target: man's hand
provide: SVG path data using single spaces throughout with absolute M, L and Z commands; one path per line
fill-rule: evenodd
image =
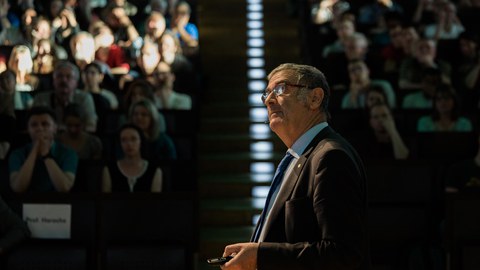
M 41 157 L 47 155 L 50 150 L 50 149 L 52 142 L 51 138 L 47 135 L 42 132 L 37 134 L 36 133 L 33 144 L 33 149 L 36 153 L 37 157 Z
M 231 260 L 221 267 L 224 270 L 255 270 L 257 267 L 257 255 L 259 244 L 257 243 L 238 243 L 240 244 L 235 244 L 227 246 L 224 251 L 223 256 L 225 257 L 230 255 L 235 256 Z

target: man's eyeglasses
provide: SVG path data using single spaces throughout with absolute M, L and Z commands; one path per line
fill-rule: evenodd
M 276 98 L 277 97 L 281 95 L 284 94 L 285 91 L 287 86 L 297 87 L 302 88 L 309 88 L 308 86 L 295 84 L 291 84 L 287 82 L 281 82 L 274 86 L 273 90 L 271 90 L 265 89 L 261 97 L 263 103 L 265 103 L 265 101 L 269 95 L 273 92 Z

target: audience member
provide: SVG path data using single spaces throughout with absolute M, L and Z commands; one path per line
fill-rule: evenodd
M 81 31 L 72 36 L 70 40 L 69 46 L 71 59 L 70 60 L 76 64 L 80 70 L 84 70 L 85 66 L 95 60 L 95 41 L 91 33 L 83 31 Z
M 18 27 L 20 23 L 20 20 L 16 13 L 11 10 L 10 9 L 10 4 L 8 0 L 0 0 L 0 32 L 4 29 L 9 28 L 13 26 Z
M 86 118 L 84 110 L 77 104 L 73 103 L 68 105 L 65 109 L 63 122 L 66 124 L 66 130 L 58 136 L 58 141 L 71 148 L 76 152 L 79 159 L 82 160 L 99 160 L 102 156 L 102 143 L 99 138 L 85 131 L 85 126 Z
M 173 160 L 177 159 L 176 147 L 171 137 L 166 132 L 166 123 L 163 115 L 159 113 L 157 109 L 153 103 L 147 99 L 142 99 L 132 104 L 129 110 L 128 119 L 129 122 L 137 126 L 142 130 L 143 134 L 146 138 L 148 148 L 149 150 L 149 159 L 157 161 L 162 160 Z
M 336 32 L 337 38 L 333 43 L 328 44 L 323 48 L 322 55 L 323 58 L 327 58 L 329 54 L 334 53 L 343 53 L 345 50 L 345 46 L 348 38 L 354 34 L 356 29 L 355 26 L 355 22 L 349 17 L 344 17 L 344 19 L 335 24 L 334 27 Z
M 447 0 L 448 1 L 438 1 L 435 11 L 436 18 L 436 22 L 431 24 L 426 25 L 424 31 L 424 37 L 437 40 L 450 39 L 457 39 L 460 34 L 465 30 L 463 26 L 456 13 L 457 11 L 456 7 L 454 3 Z
M 16 76 L 16 85 L 15 87 L 16 91 L 25 92 L 30 92 L 35 91 L 39 83 L 39 81 L 36 76 L 32 74 L 33 69 L 33 65 L 31 51 L 27 46 L 23 45 L 16 45 L 12 50 L 8 63 L 8 68 L 14 72 Z
M 456 85 L 460 92 L 467 91 L 475 91 L 476 89 L 480 89 L 480 37 L 472 32 L 463 32 L 458 39 L 458 43 L 460 55 L 455 55 L 453 67 L 454 74 L 453 79 L 453 83 Z
M 358 24 L 361 31 L 370 33 L 382 28 L 382 24 L 385 24 L 384 15 L 389 12 L 396 12 L 401 14 L 403 13 L 403 9 L 402 5 L 398 2 L 393 0 L 377 0 L 375 1 L 369 1 L 369 3 L 364 4 L 359 8 L 358 15 Z
M 381 70 L 380 63 L 373 55 L 369 54 L 369 42 L 367 38 L 364 34 L 357 32 L 347 38 L 346 40 L 344 53 L 335 53 L 330 55 L 325 61 L 325 69 L 326 75 L 329 79 L 334 88 L 335 87 L 349 80 L 348 73 L 346 68 L 349 61 L 359 59 L 365 61 L 369 68 L 372 76 L 376 77 Z
M 101 102 L 96 102 L 96 99 L 100 98 L 105 100 L 108 104 L 109 110 L 117 110 L 119 106 L 119 103 L 116 95 L 112 92 L 108 90 L 100 87 L 104 79 L 104 75 L 101 67 L 97 62 L 93 62 L 86 65 L 82 73 L 82 78 L 84 85 L 84 91 L 91 94 L 94 100 L 95 106 L 97 110 L 98 108 L 97 104 Z
M 15 102 L 14 100 L 17 93 L 14 88 L 15 82 L 15 76 L 12 71 L 6 70 L 0 74 L 0 126 L 2 127 L 0 130 L 0 159 L 5 159 L 10 151 L 12 145 L 12 141 L 15 135 L 16 129 Z
M 77 20 L 74 10 L 72 8 L 64 7 L 60 12 L 57 17 L 52 20 L 52 28 L 54 35 L 54 39 L 56 43 L 62 46 L 66 46 L 69 39 L 71 37 L 81 30 Z
M 420 38 L 418 33 L 417 30 L 414 25 L 410 24 L 408 24 L 403 26 L 402 33 L 402 46 L 405 57 L 414 57 L 414 55 L 415 49 L 414 51 L 415 46 L 414 46 L 419 38 Z
M 437 1 L 431 0 L 418 0 L 417 3 L 413 16 L 411 20 L 412 23 L 417 25 L 420 31 L 422 32 L 426 25 L 431 24 L 435 22 L 435 15 L 436 5 Z
M 95 42 L 95 59 L 108 65 L 112 74 L 116 75 L 123 74 L 127 74 L 130 68 L 130 66 L 124 52 L 124 49 L 114 43 L 114 37 L 112 31 L 109 26 L 103 23 L 101 24 L 97 24 L 97 27 L 95 27 L 95 32 L 93 33 Z
M 166 29 L 166 22 L 165 18 L 162 13 L 153 10 L 146 20 L 145 29 L 144 42 L 150 42 L 154 43 L 158 41 L 162 36 L 164 33 Z
M 37 17 L 33 18 L 31 34 L 32 38 L 31 43 L 32 55 L 36 56 L 38 52 L 38 44 L 40 40 L 48 40 L 53 41 L 52 35 L 54 35 L 52 28 L 51 23 L 46 17 L 42 16 Z M 52 42 L 52 52 L 54 52 L 56 58 L 61 59 L 66 59 L 68 56 L 66 50 L 59 44 Z
M 198 39 L 199 35 L 197 26 L 192 22 L 190 22 L 191 10 L 190 4 L 185 1 L 180 1 L 175 4 L 171 19 L 170 24 L 168 28 L 180 39 L 182 48 L 185 55 L 189 56 L 197 53 L 198 44 Z
M 421 79 L 420 90 L 416 91 L 405 96 L 402 102 L 402 109 L 428 109 L 433 108 L 433 102 L 432 102 L 437 86 L 442 82 L 442 78 L 441 71 L 435 68 L 426 68 L 423 73 L 423 77 Z
M 170 66 L 164 62 L 160 62 L 156 71 L 155 70 L 154 82 L 155 96 L 157 108 L 162 109 L 190 110 L 192 109 L 192 101 L 190 96 L 186 94 L 177 92 L 172 88 L 174 88 L 175 76 L 172 72 Z
M 389 104 L 388 101 L 386 94 L 384 90 L 381 86 L 375 85 L 371 85 L 371 86 L 367 88 L 365 95 L 365 108 L 369 110 L 373 106 L 378 103 L 385 104 Z
M 74 184 L 78 158 L 74 150 L 54 140 L 57 129 L 55 113 L 49 108 L 45 107 L 34 107 L 29 112 L 27 119 L 27 129 L 31 139 L 31 143 L 13 151 L 9 157 L 10 185 L 14 192 L 23 192 L 32 191 L 47 192 L 51 191 L 68 192 Z
M 161 53 L 161 60 L 169 65 L 170 65 L 172 72 L 177 75 L 188 74 L 192 72 L 193 68 L 192 64 L 188 58 L 184 56 L 181 48 L 179 39 L 175 35 L 169 31 L 165 31 L 159 40 L 159 44 Z
M 384 62 L 382 73 L 390 82 L 395 83 L 398 81 L 398 74 L 401 62 L 406 56 L 403 45 L 403 26 L 395 26 L 397 27 L 390 28 L 388 32 L 390 42 L 386 45 L 380 50 L 381 57 Z
M 39 105 L 47 106 L 54 109 L 57 119 L 64 119 L 64 110 L 66 106 L 72 103 L 76 103 L 83 107 L 86 113 L 86 130 L 90 132 L 95 132 L 98 118 L 95 109 L 94 101 L 90 93 L 85 93 L 84 91 L 77 89 L 78 82 L 80 75 L 77 66 L 67 61 L 59 61 L 55 67 L 53 74 L 54 91 L 50 91 L 45 93 L 40 93 L 35 96 L 34 101 L 34 106 L 41 106 Z M 59 129 L 64 131 L 65 127 L 63 122 L 59 122 Z
M 123 157 L 110 163 L 103 171 L 102 182 L 102 192 L 162 192 L 163 178 L 161 169 L 156 166 L 154 162 L 147 160 L 142 152 L 146 145 L 146 142 L 142 131 L 136 126 L 132 124 L 126 124 L 120 128 L 119 135 L 119 139 L 121 147 L 123 153 Z
M 369 109 L 369 127 L 365 132 L 358 134 L 353 138 L 352 142 L 361 155 L 368 159 L 381 159 L 385 158 L 390 159 L 406 159 L 410 156 L 410 151 L 397 129 L 395 120 L 388 105 L 381 103 L 373 104 Z
M 33 99 L 29 92 L 19 91 L 16 90 L 16 74 L 12 71 L 7 69 L 2 73 L 1 77 L 2 83 L 2 87 L 5 92 L 13 94 L 13 98 L 14 110 L 27 110 L 32 107 Z
M 33 73 L 38 74 L 51 74 L 53 71 L 55 65 L 58 60 L 54 51 L 54 47 L 52 43 L 49 39 L 40 39 L 34 49 L 36 50 L 36 54 L 33 60 Z
M 136 78 L 141 78 L 146 79 L 152 83 L 153 81 L 153 74 L 162 58 L 159 48 L 157 43 L 145 42 L 142 46 L 140 50 L 140 55 L 136 59 L 136 66 L 131 69 L 129 73 L 121 77 L 119 84 L 119 88 L 122 90 L 125 90 L 125 85 Z
M 384 92 L 387 97 L 387 101 L 390 107 L 393 108 L 396 106 L 396 99 L 394 91 L 392 87 L 389 82 L 385 80 L 373 79 L 370 78 L 370 71 L 366 63 L 362 60 L 355 59 L 350 61 L 348 65 L 348 72 L 350 80 L 348 91 L 344 96 L 342 101 L 341 108 L 346 109 L 350 109 L 361 108 L 365 107 L 367 90 L 375 86 L 381 88 Z
M 149 14 L 154 12 L 158 12 L 163 15 L 165 19 L 170 19 L 170 15 L 168 5 L 169 5 L 167 0 L 150 0 L 148 4 L 149 5 L 146 5 L 144 12 L 147 14 Z
M 400 90 L 405 89 L 420 89 L 422 79 L 425 75 L 425 71 L 429 68 L 435 68 L 440 70 L 444 81 L 449 83 L 451 80 L 451 66 L 449 63 L 437 58 L 436 49 L 436 41 L 429 39 L 422 38 L 413 43 L 413 58 L 408 58 L 401 62 L 399 77 L 399 86 Z
M 0 45 L 10 45 L 31 44 L 31 38 L 32 40 L 31 34 L 32 24 L 33 18 L 37 16 L 37 13 L 34 8 L 29 8 L 23 11 L 20 25 L 17 27 L 11 26 L 4 27 L 0 33 Z
M 155 99 L 154 92 L 155 90 L 153 85 L 147 80 L 138 78 L 131 82 L 128 86 L 123 97 L 123 109 L 127 114 L 132 104 L 143 99 L 147 99 L 153 103 L 155 103 Z
M 311 14 L 311 21 L 315 24 L 322 25 L 330 22 L 334 25 L 341 16 L 343 14 L 350 10 L 350 4 L 348 1 L 336 0 L 322 0 L 324 1 L 319 1 L 315 3 L 312 3 Z
M 421 117 L 418 121 L 417 130 L 420 132 L 439 132 L 444 131 L 467 132 L 472 131 L 472 123 L 468 118 L 460 116 L 460 108 L 458 98 L 454 88 L 447 84 L 440 84 L 436 89 L 434 96 L 434 107 L 432 115 Z
M 30 236 L 30 232 L 28 228 L 21 218 L 14 213 L 3 200 L 0 196 L 0 258 L 4 254 L 9 251 L 15 246 L 19 244 L 24 240 Z
M 140 47 L 138 43 L 141 39 L 139 34 L 135 26 L 130 19 L 126 11 L 125 6 L 119 6 L 113 1 L 108 4 L 103 11 L 103 20 L 111 29 L 113 33 L 114 39 L 114 43 L 119 46 L 123 48 L 132 48 L 137 49 Z

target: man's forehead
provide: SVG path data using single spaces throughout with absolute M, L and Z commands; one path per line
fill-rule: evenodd
M 33 115 L 30 117 L 29 122 L 42 122 L 46 121 L 50 122 L 54 122 L 52 118 L 49 114 L 45 113 L 46 114 L 39 114 Z

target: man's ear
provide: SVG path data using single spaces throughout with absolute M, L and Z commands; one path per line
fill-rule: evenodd
M 322 88 L 318 87 L 313 89 L 312 90 L 310 94 L 309 105 L 309 106 L 312 110 L 320 108 L 321 105 L 323 101 L 324 95 L 324 91 Z

